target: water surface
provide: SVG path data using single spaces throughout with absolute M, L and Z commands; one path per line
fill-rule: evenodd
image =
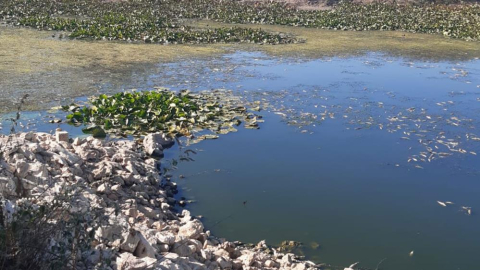
M 324 57 L 320 59 L 304 59 L 268 56 L 262 53 L 237 52 L 219 57 L 158 64 L 146 75 L 133 72 L 129 82 L 116 90 L 132 88 L 147 89 L 157 86 L 197 90 L 220 88 L 234 89 L 236 93 L 260 106 L 264 122 L 259 130 L 242 129 L 214 140 L 175 148 L 168 152 L 165 168 L 175 159 L 180 161 L 173 177 L 182 189 L 178 196 L 193 200 L 187 207 L 195 215 L 202 215 L 207 228 L 219 237 L 253 243 L 266 239 L 268 244 L 277 245 L 286 240 L 295 240 L 305 244 L 299 251 L 312 260 L 331 264 L 333 269 L 340 269 L 358 261 L 366 269 L 380 269 L 403 270 L 427 270 L 476 269 L 480 263 L 480 214 L 479 178 L 480 130 L 480 61 L 429 61 L 389 56 L 379 53 L 347 57 Z M 79 130 L 63 124 L 44 124 L 62 113 L 23 112 L 20 129 L 47 131 L 59 126 L 77 135 Z M 197 154 L 189 154 L 196 161 L 182 162 L 186 149 L 195 150 Z M 3 115 L 3 133 L 8 132 L 11 115 Z M 471 207 L 474 213 L 469 216 L 462 206 Z M 437 201 L 455 203 L 443 208 Z
M 300 241 L 305 245 L 302 251 L 308 258 L 342 268 L 358 261 L 367 269 L 374 269 L 384 259 L 379 269 L 401 270 L 476 269 L 480 262 L 480 216 L 475 213 L 480 207 L 479 157 L 475 154 L 480 151 L 479 131 L 480 95 L 480 62 L 476 60 L 465 62 L 414 62 L 410 59 L 395 58 L 373 53 L 361 57 L 324 59 L 305 61 L 269 58 L 262 54 L 236 53 L 222 59 L 238 65 L 233 72 L 226 73 L 221 60 L 210 70 L 179 76 L 176 87 L 224 87 L 236 90 L 250 100 L 262 100 L 264 121 L 260 130 L 242 130 L 214 141 L 206 141 L 188 147 L 197 151 L 194 162 L 180 162 L 177 173 L 186 177 L 177 179 L 183 189 L 180 195 L 196 202 L 187 206 L 194 214 L 204 216 L 205 226 L 218 236 L 254 243 L 264 239 L 270 244 L 277 245 L 284 240 Z M 473 214 L 469 216 L 461 206 L 472 207 Z M 444 208 L 436 201 L 455 203 Z

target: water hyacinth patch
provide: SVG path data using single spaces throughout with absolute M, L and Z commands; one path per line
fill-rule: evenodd
M 219 43 L 241 43 L 274 44 L 297 43 L 296 39 L 288 35 L 271 33 L 258 29 L 234 27 L 229 27 L 201 30 L 196 30 L 191 27 L 185 26 L 178 27 L 177 25 L 165 23 L 164 21 L 147 17 L 139 18 L 124 17 L 122 14 L 110 14 L 103 17 L 97 18 L 90 20 L 83 20 L 63 18 L 56 18 L 48 16 L 38 16 L 19 19 L 19 24 L 45 30 L 68 31 L 71 38 L 85 38 L 115 40 L 138 41 L 143 41 L 147 43 L 154 43 L 165 44 L 172 43 L 176 44 Z
M 31 27 L 41 30 L 67 31 L 70 38 L 85 39 L 97 39 L 132 41 L 142 41 L 148 43 L 156 43 L 165 44 L 170 43 L 181 44 L 186 43 L 190 44 L 203 43 L 240 43 L 275 44 L 298 43 L 297 39 L 287 34 L 271 33 L 260 29 L 233 27 L 229 27 L 209 29 L 198 29 L 182 24 L 172 10 L 164 7 L 165 3 L 150 0 L 140 1 L 121 1 L 117 3 L 108 3 L 94 0 L 32 1 L 8 0 L 0 4 L 0 19 L 15 25 Z
M 250 42 L 275 44 L 299 42 L 294 37 L 247 28 L 230 30 L 229 35 L 236 38 L 226 38 L 225 29 L 216 29 L 208 30 L 185 27 L 184 19 L 206 19 L 229 23 L 270 24 L 357 31 L 374 30 L 392 30 L 438 34 L 468 40 L 480 40 L 480 4 L 459 4 L 453 5 L 410 3 L 401 4 L 380 2 L 361 4 L 345 1 L 340 2 L 331 10 L 297 10 L 295 6 L 280 2 L 261 1 L 257 2 L 229 0 L 162 0 L 113 1 L 89 0 L 32 0 L 28 1 L 18 0 L 2 0 L 0 4 L 0 19 L 9 23 L 43 29 L 72 31 L 72 37 L 81 38 L 128 40 L 137 40 L 149 42 L 170 43 Z
M 109 96 L 103 94 L 97 97 L 91 97 L 89 106 L 80 106 L 75 104 L 63 106 L 63 110 L 70 112 L 67 116 L 69 123 L 76 125 L 88 125 L 83 132 L 92 134 L 96 137 L 104 137 L 103 129 L 106 133 L 122 136 L 131 135 L 137 136 L 149 133 L 162 131 L 173 136 L 191 136 L 198 132 L 208 131 L 218 134 L 224 134 L 236 131 L 235 127 L 246 121 L 245 127 L 250 128 L 253 124 L 258 128 L 257 120 L 258 116 L 247 111 L 241 100 L 230 92 L 224 90 L 206 91 L 198 93 L 191 93 L 185 90 L 178 93 L 162 89 L 152 91 L 138 92 L 134 91 L 119 93 Z M 200 139 L 208 139 L 215 135 L 210 134 L 204 135 Z

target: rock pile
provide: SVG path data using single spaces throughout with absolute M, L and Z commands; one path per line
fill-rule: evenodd
M 103 141 L 90 137 L 85 139 L 79 138 L 70 140 L 64 131 L 55 136 L 45 133 L 23 133 L 0 137 L 0 191 L 3 196 L 3 209 L 11 209 L 3 215 L 11 215 L 25 199 L 38 205 L 52 200 L 67 187 L 74 187 L 76 192 L 71 201 L 71 211 L 87 215 L 96 210 L 102 210 L 103 216 L 96 216 L 96 228 L 87 228 L 87 231 L 94 230 L 94 240 L 88 250 L 80 250 L 76 269 L 114 269 L 121 270 L 160 269 L 194 270 L 209 269 L 292 269 L 296 270 L 316 269 L 313 263 L 298 260 L 295 255 L 280 253 L 266 245 L 264 241 L 255 246 L 229 241 L 212 236 L 204 227 L 201 221 L 191 216 L 189 211 L 176 212 L 173 207 L 178 203 L 174 197 L 177 187 L 174 182 L 162 180 L 159 171 L 159 161 L 152 156 L 159 157 L 163 155 L 163 150 L 173 144 L 171 140 L 160 134 L 147 135 L 142 146 L 133 141 Z

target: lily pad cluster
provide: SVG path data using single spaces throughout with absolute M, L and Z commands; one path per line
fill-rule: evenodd
M 79 126 L 87 125 L 83 132 L 92 134 L 97 137 L 103 137 L 108 133 L 123 136 L 131 135 L 138 136 L 149 133 L 162 131 L 173 136 L 187 136 L 192 138 L 198 133 L 197 140 L 218 138 L 218 134 L 224 134 L 237 131 L 236 127 L 245 122 L 245 128 L 257 128 L 261 117 L 249 111 L 242 104 L 241 100 L 230 92 L 225 90 L 206 91 L 197 93 L 192 93 L 186 90 L 179 92 L 175 92 L 163 89 L 139 92 L 134 91 L 119 93 L 109 96 L 104 94 L 90 99 L 89 105 L 82 106 L 75 104 L 63 106 L 63 110 L 70 112 L 66 117 L 69 123 Z

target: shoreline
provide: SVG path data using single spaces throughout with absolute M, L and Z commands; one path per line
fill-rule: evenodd
M 288 32 L 308 40 L 306 43 L 275 46 L 264 46 L 244 44 L 174 45 L 140 44 L 101 41 L 69 40 L 59 40 L 51 37 L 52 32 L 0 26 L 0 56 L 0 82 L 0 91 L 4 98 L 0 99 L 0 113 L 15 111 L 17 102 L 23 94 L 29 94 L 31 98 L 27 99 L 23 108 L 30 111 L 47 110 L 54 106 L 71 102 L 77 98 L 103 93 L 114 93 L 123 88 L 140 88 L 149 82 L 150 75 L 157 75 L 168 70 L 167 64 L 187 61 L 192 59 L 196 62 L 209 64 L 212 60 L 221 59 L 234 69 L 235 64 L 226 62 L 222 57 L 236 51 L 247 52 L 257 52 L 276 59 L 327 59 L 333 57 L 361 57 L 371 52 L 379 52 L 388 57 L 404 58 L 413 61 L 441 62 L 474 61 L 480 57 L 480 48 L 476 43 L 446 38 L 440 36 L 389 31 L 362 32 L 325 30 L 320 29 L 270 25 L 240 25 L 244 27 L 260 28 L 270 31 Z M 208 21 L 197 21 L 199 27 L 218 27 L 229 25 Z M 158 85 L 169 85 L 163 81 Z M 207 66 L 212 69 L 217 66 Z
M 177 183 L 161 179 L 159 168 L 161 161 L 151 156 L 161 157 L 174 142 L 161 134 L 149 134 L 141 144 L 134 141 L 124 140 L 107 142 L 89 137 L 85 139 L 69 139 L 67 132 L 57 131 L 56 135 L 35 132 L 21 133 L 0 137 L 0 147 L 2 155 L 0 162 L 0 189 L 5 196 L 2 203 L 4 224 L 22 218 L 16 215 L 26 209 L 50 208 L 50 204 L 61 199 L 64 192 L 69 194 L 63 203 L 68 205 L 68 216 L 51 215 L 49 224 L 54 227 L 63 222 L 73 221 L 78 214 L 84 216 L 76 233 L 82 234 L 81 228 L 93 236 L 86 245 L 71 245 L 70 251 L 65 253 L 64 261 L 77 269 L 116 269 L 120 270 L 147 269 L 293 269 L 320 269 L 314 263 L 302 260 L 292 253 L 283 254 L 262 241 L 255 246 L 230 241 L 212 236 L 199 219 L 192 217 L 189 211 L 175 212 Z M 44 256 L 36 259 L 44 263 L 62 242 L 69 239 L 58 231 L 49 235 Z M 73 264 L 72 257 L 77 258 Z

